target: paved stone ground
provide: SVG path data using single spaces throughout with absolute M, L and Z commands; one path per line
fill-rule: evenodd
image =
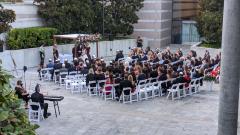
M 45 120 L 40 122 L 40 128 L 36 131 L 40 135 L 215 135 L 217 130 L 218 95 L 219 91 L 219 85 L 214 85 L 214 91 L 209 91 L 206 86 L 203 86 L 200 93 L 184 99 L 175 101 L 168 100 L 164 97 L 156 98 L 151 100 L 138 102 L 131 104 L 122 104 L 116 101 L 105 101 L 98 97 L 90 97 L 85 94 L 71 94 L 70 91 L 66 91 L 63 87 L 58 86 L 52 82 L 46 82 L 38 81 L 36 70 L 27 71 L 27 87 L 31 83 L 40 83 L 42 88 L 42 92 L 46 92 L 50 95 L 64 96 L 65 98 L 60 104 L 61 114 L 58 118 L 54 117 L 53 103 L 49 102 L 49 110 L 52 114 L 52 116 Z
M 201 92 L 190 97 L 186 97 L 185 99 L 174 101 L 168 100 L 164 97 L 156 98 L 151 100 L 138 102 L 131 104 L 122 104 L 116 101 L 105 101 L 98 97 L 90 97 L 85 94 L 72 94 L 64 89 L 65 88 L 56 85 L 52 82 L 43 82 L 38 80 L 36 69 L 31 69 L 26 73 L 27 85 L 35 83 L 41 83 L 42 91 L 48 93 L 48 95 L 64 96 L 65 98 L 60 104 L 61 114 L 58 118 L 54 117 L 53 103 L 49 102 L 49 110 L 53 115 L 47 119 L 40 122 L 40 127 L 37 131 L 37 134 L 42 135 L 217 135 L 217 124 L 219 92 L 219 85 L 214 85 L 213 91 L 209 91 L 207 86 L 201 87 Z M 189 48 L 186 47 L 184 49 L 186 53 Z

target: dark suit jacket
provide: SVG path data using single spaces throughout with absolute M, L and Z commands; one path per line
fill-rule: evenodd
M 31 97 L 32 102 L 39 102 L 41 106 L 42 109 L 43 107 L 44 101 L 44 97 L 41 93 L 37 92 L 36 92 L 32 94 Z M 39 109 L 37 107 L 33 106 L 33 109 L 35 110 Z
M 151 71 L 150 73 L 150 77 L 153 78 L 159 77 L 158 76 L 158 72 L 156 71 Z
M 141 74 L 137 77 L 137 81 L 145 80 L 146 79 L 146 75 L 142 73 L 143 74 Z
M 86 77 L 86 83 L 87 87 L 90 81 L 95 81 L 96 79 L 96 78 L 95 74 L 88 74 Z M 95 84 L 91 84 L 91 87 L 95 87 L 97 85 Z
M 122 92 L 123 88 L 127 88 L 128 87 L 133 88 L 133 86 L 131 82 L 132 81 L 126 80 L 124 80 L 120 82 L 120 89 Z M 124 91 L 126 92 L 123 94 L 128 95 L 130 94 L 130 91 Z

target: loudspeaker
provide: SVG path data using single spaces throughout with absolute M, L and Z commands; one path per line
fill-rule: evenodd
M 24 72 L 28 71 L 27 70 L 27 66 L 24 66 L 23 69 Z

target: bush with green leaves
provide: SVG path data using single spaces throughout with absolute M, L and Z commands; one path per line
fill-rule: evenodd
M 199 14 L 197 18 L 198 26 L 198 30 L 201 36 L 205 38 L 205 42 L 209 44 L 217 44 L 221 45 L 222 35 L 222 29 L 223 13 L 223 9 L 224 1 L 222 0 L 200 0 L 199 6 L 200 4 L 200 9 Z
M 6 9 L 5 10 L 1 4 L 0 5 L 0 34 L 9 30 L 10 30 L 11 26 L 10 27 L 10 23 L 14 22 L 16 18 L 15 12 L 12 10 Z
M 0 135 L 35 135 L 35 129 L 39 128 L 37 127 L 39 126 L 35 125 L 30 124 L 30 123 L 27 116 L 26 110 L 21 107 L 21 100 L 17 98 L 17 97 L 13 89 L 11 88 L 10 87 L 10 78 L 12 78 L 12 76 L 10 75 L 0 67 Z
M 44 44 L 45 46 L 49 46 L 53 45 L 53 39 L 52 41 L 53 35 L 57 33 L 57 29 L 53 28 L 38 27 L 34 27 L 35 28 L 12 29 L 8 34 L 7 41 L 7 45 L 8 49 L 15 50 L 19 49 L 32 48 L 39 47 Z

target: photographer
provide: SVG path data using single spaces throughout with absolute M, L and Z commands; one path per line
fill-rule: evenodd
M 25 109 L 29 108 L 28 107 L 29 95 L 25 89 L 24 90 L 23 84 L 21 80 L 19 80 L 18 79 L 17 84 L 15 88 L 15 92 L 19 99 L 21 99 L 25 101 Z

